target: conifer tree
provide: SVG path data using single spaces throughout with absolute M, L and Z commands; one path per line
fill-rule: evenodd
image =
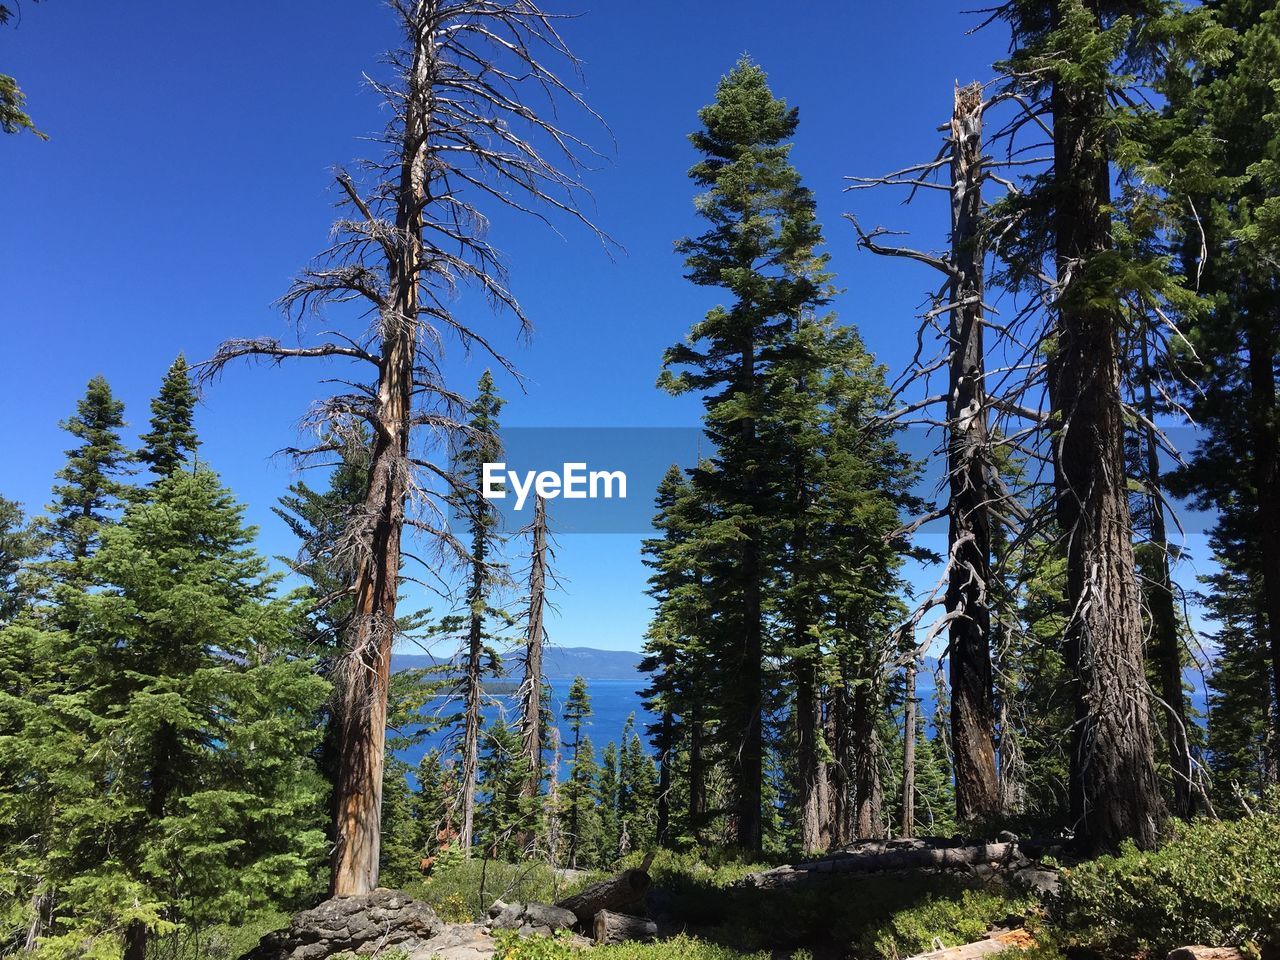
M 88 588 L 61 587 L 58 595 L 75 627 L 55 632 L 44 641 L 61 677 L 44 711 L 42 752 L 32 758 L 38 776 L 59 786 L 44 873 L 56 910 L 45 937 L 52 950 L 70 947 L 90 936 L 121 936 L 127 960 L 144 960 L 150 935 L 189 925 L 246 916 L 257 906 L 307 890 L 323 855 L 322 784 L 307 755 L 318 734 L 308 718 L 323 700 L 326 686 L 307 661 L 291 656 L 297 609 L 291 598 L 278 598 L 264 560 L 251 549 L 252 530 L 243 525 L 242 512 L 211 472 L 175 473 L 155 485 L 149 497 L 129 507 L 122 522 L 102 534 L 100 549 L 81 565 Z
M 652 758 L 645 749 L 636 731 L 634 714 L 630 714 L 624 724 L 618 760 L 619 770 L 617 809 L 620 835 L 620 853 L 624 855 L 634 850 L 649 850 L 656 839 L 655 804 L 658 786 L 658 774 Z
M 53 488 L 54 501 L 48 506 L 47 531 L 54 563 L 53 576 L 57 579 L 75 579 L 75 564 L 86 559 L 98 546 L 104 528 L 114 522 L 129 493 L 129 486 L 123 478 L 127 473 L 130 457 L 120 438 L 120 431 L 124 426 L 124 404 L 113 397 L 109 384 L 102 376 L 96 376 L 89 381 L 84 398 L 78 401 L 76 413 L 60 425 L 80 443 L 66 452 L 68 462 L 56 475 L 61 482 Z
M 547 742 L 548 712 L 547 704 L 549 692 L 543 676 L 542 662 L 546 633 L 545 620 L 550 573 L 548 567 L 550 553 L 546 502 L 542 496 L 535 496 L 534 518 L 529 527 L 530 549 L 527 602 L 524 618 L 524 637 L 523 676 L 520 689 L 520 726 L 524 764 L 528 776 L 521 792 L 527 807 L 534 804 L 541 792 L 545 772 L 543 754 Z M 532 831 L 525 831 L 518 839 L 518 846 L 523 850 L 528 850 L 536 838 Z
M 569 750 L 570 764 L 569 777 L 562 789 L 561 795 L 568 835 L 567 866 L 576 870 L 584 832 L 584 822 L 587 811 L 593 806 L 592 799 L 594 764 L 593 750 L 584 729 L 592 713 L 590 697 L 585 680 L 577 675 L 571 683 L 562 716 L 568 727 L 570 739 L 565 746 Z
M 463 735 L 461 749 L 459 810 L 459 845 L 465 853 L 470 850 L 474 837 L 476 784 L 479 774 L 484 672 L 497 672 L 499 660 L 493 644 L 497 637 L 491 624 L 503 625 L 508 617 L 494 605 L 494 592 L 508 585 L 511 579 L 501 559 L 502 537 L 499 531 L 499 518 L 493 502 L 482 495 L 483 464 L 500 459 L 499 414 L 504 402 L 497 394 L 492 374 L 486 370 L 478 382 L 476 399 L 471 403 L 468 423 L 452 467 L 457 480 L 455 505 L 468 526 L 469 541 L 466 559 L 466 630 L 461 658 L 462 710 Z
M 1144 848 L 1156 844 L 1164 809 L 1154 767 L 1154 747 L 1143 655 L 1143 630 L 1124 462 L 1124 414 L 1120 368 L 1121 333 L 1129 307 L 1173 302 L 1183 297 L 1177 281 L 1160 261 L 1136 260 L 1116 252 L 1112 162 L 1120 162 L 1125 175 L 1137 176 L 1134 125 L 1155 115 L 1123 90 L 1133 72 L 1150 73 L 1163 58 L 1157 44 L 1169 26 L 1166 7 L 1156 0 L 1135 4 L 1102 0 L 1010 0 L 999 9 L 1013 31 L 1014 52 L 1002 67 L 1014 92 L 1032 106 L 1013 124 L 1015 133 L 1043 114 L 1052 116 L 1052 169 L 1030 178 L 1008 204 L 1012 231 L 1002 249 L 1005 282 L 1029 286 L 1049 309 L 1038 340 L 1047 356 L 1045 379 L 1051 423 L 1057 522 L 1066 539 L 1069 610 L 1064 648 L 1075 691 L 1071 777 L 1071 809 L 1083 846 L 1103 850 L 1130 838 Z
M 146 464 L 157 478 L 162 479 L 180 467 L 193 467 L 199 442 L 194 426 L 195 393 L 184 356 L 180 353 L 165 375 L 159 393 L 151 402 L 152 414 L 149 431 L 138 437 L 143 446 L 136 456 L 137 460 Z
M 12 621 L 29 602 L 31 589 L 23 573 L 30 561 L 41 552 L 41 541 L 36 525 L 25 516 L 21 503 L 0 496 L 0 627 Z
M 599 811 L 601 824 L 600 841 L 600 861 L 602 865 L 610 865 L 620 854 L 622 833 L 619 815 L 619 799 L 621 791 L 620 751 L 616 742 L 611 739 L 602 750 L 595 777 L 596 787 L 596 806 Z
M 479 772 L 480 795 L 475 820 L 476 840 L 486 857 L 513 860 L 522 853 L 517 838 L 528 822 L 529 807 L 522 793 L 527 775 L 519 729 L 499 717 L 485 729 Z

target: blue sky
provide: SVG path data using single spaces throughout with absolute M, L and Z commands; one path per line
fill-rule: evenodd
M 360 76 L 394 40 L 392 19 L 377 0 L 227 0 L 215 5 L 136 0 L 123 4 L 50 0 L 23 4 L 21 22 L 0 34 L 0 63 L 26 88 L 30 111 L 51 140 L 9 136 L 0 142 L 0 408 L 0 491 L 34 509 L 44 504 L 68 438 L 57 428 L 92 375 L 103 373 L 126 404 L 131 429 L 146 425 L 148 399 L 177 351 L 200 361 L 228 336 L 290 335 L 274 303 L 296 270 L 324 245 L 332 213 L 331 169 L 364 153 L 359 137 L 380 128 L 384 114 Z M 695 398 L 673 399 L 653 387 L 663 349 L 680 338 L 716 298 L 684 281 L 672 241 L 697 229 L 686 171 L 695 158 L 686 138 L 719 78 L 745 50 L 767 69 L 775 92 L 801 109 L 794 161 L 816 193 L 842 295 L 835 306 L 895 372 L 907 362 L 914 343 L 912 317 L 936 279 L 920 268 L 859 253 L 842 212 L 856 210 L 864 222 L 911 229 L 919 246 L 943 243 L 946 209 L 931 196 L 906 209 L 891 194 L 843 194 L 843 176 L 887 171 L 934 155 L 955 82 L 987 78 L 1007 39 L 999 26 L 966 37 L 976 18 L 939 2 L 646 2 L 566 0 L 563 34 L 585 63 L 584 91 L 617 140 L 595 131 L 608 160 L 591 176 L 595 220 L 626 249 L 611 260 L 586 232 L 566 227 L 562 238 L 533 222 L 498 216 L 491 237 L 508 256 L 515 290 L 536 326 L 532 344 L 522 345 L 510 318 L 493 317 L 476 295 L 463 296 L 457 310 L 512 355 L 528 380 L 525 393 L 506 381 L 504 421 L 511 426 L 691 426 L 701 411 Z M 319 367 L 301 364 L 281 369 L 237 367 L 206 391 L 198 422 L 206 458 L 248 506 L 268 554 L 292 553 L 295 546 L 269 509 L 295 474 L 292 463 L 272 453 L 297 439 L 297 422 L 318 392 Z M 551 637 L 560 644 L 637 649 L 647 617 L 638 535 L 594 534 L 561 537 L 557 561 L 564 583 Z M 452 384 L 469 388 L 484 364 L 455 350 L 447 359 Z

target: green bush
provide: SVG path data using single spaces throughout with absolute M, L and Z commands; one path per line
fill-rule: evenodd
M 490 905 L 496 900 L 552 903 L 601 878 L 604 874 L 589 874 L 570 880 L 544 862 L 530 861 L 514 863 L 476 858 L 460 859 L 440 863 L 431 876 L 406 885 L 405 889 L 410 895 L 429 903 L 446 922 L 467 922 L 485 920 Z
M 1012 914 L 1020 914 L 1032 907 L 1031 900 L 1001 887 L 961 889 L 957 897 L 955 889 L 927 895 L 919 904 L 892 912 L 885 921 L 868 929 L 860 936 L 857 953 L 861 956 L 873 956 L 894 960 L 944 947 L 955 946 L 979 940 L 992 928 L 999 925 Z M 935 884 L 942 878 L 932 877 Z
M 589 953 L 575 946 L 567 938 L 519 937 L 509 930 L 496 935 L 497 951 L 494 960 L 584 960 L 588 957 L 592 960 L 769 960 L 770 956 L 767 952 L 744 954 L 729 948 L 683 935 L 656 943 L 631 943 L 590 949 Z
M 1274 809 L 1237 821 L 1200 821 L 1181 827 L 1173 839 L 1157 850 L 1143 853 L 1128 845 L 1119 855 L 1100 858 L 1065 872 L 1061 899 L 1053 920 L 1068 941 L 1110 953 L 1162 953 L 1182 945 L 1195 944 L 1248 947 L 1280 942 L 1280 813 Z

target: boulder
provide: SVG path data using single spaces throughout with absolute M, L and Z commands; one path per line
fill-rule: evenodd
M 400 891 L 380 888 L 367 895 L 328 899 L 316 907 L 296 915 L 285 928 L 267 934 L 241 960 L 321 960 L 340 953 L 368 956 L 390 949 L 414 952 L 423 947 L 444 928 L 432 907 Z

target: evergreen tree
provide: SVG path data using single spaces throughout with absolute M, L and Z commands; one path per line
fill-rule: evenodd
M 652 758 L 645 749 L 635 729 L 635 719 L 632 713 L 624 724 L 622 735 L 622 745 L 619 756 L 619 777 L 617 805 L 620 835 L 620 853 L 624 855 L 634 850 L 650 850 L 656 840 L 656 802 L 658 786 L 658 773 Z
M 1128 313 L 1186 304 L 1187 296 L 1164 259 L 1138 257 L 1119 240 L 1127 223 L 1112 187 L 1117 176 L 1143 180 L 1146 140 L 1158 115 L 1124 88 L 1156 80 L 1167 55 L 1160 42 L 1177 26 L 1171 8 L 1158 0 L 1135 3 L 1106 0 L 1009 0 L 999 11 L 1013 29 L 1014 51 L 1002 68 L 1014 92 L 1029 104 L 1028 117 L 1052 116 L 1052 169 L 1030 175 L 1005 206 L 1009 218 L 990 229 L 1012 228 L 1002 241 L 1003 279 L 1012 286 L 1024 286 L 1049 307 L 1038 341 L 1046 356 L 1045 382 L 1049 405 L 1058 525 L 1066 537 L 1069 619 L 1064 640 L 1067 668 L 1075 685 L 1070 811 L 1084 846 L 1103 850 L 1130 838 L 1145 848 L 1156 843 L 1163 815 L 1147 695 L 1143 657 L 1143 628 L 1124 465 L 1124 411 L 1120 369 L 1121 337 Z M 1032 128 L 1024 119 L 1014 130 Z
M 470 541 L 466 564 L 466 619 L 461 664 L 463 738 L 461 748 L 459 845 L 467 852 L 473 843 L 477 780 L 480 773 L 481 714 L 483 693 L 482 683 L 486 670 L 497 672 L 500 662 L 493 643 L 497 638 L 489 624 L 507 624 L 510 618 L 494 605 L 493 593 L 509 584 L 509 574 L 499 558 L 503 540 L 499 532 L 499 517 L 492 501 L 482 496 L 483 464 L 499 460 L 498 416 L 504 402 L 498 397 L 491 373 L 486 370 L 478 382 L 476 399 L 471 404 L 468 423 L 453 464 L 456 481 L 454 505 L 469 527 Z
M 486 857 L 513 860 L 520 856 L 519 833 L 527 822 L 530 812 L 523 790 L 527 772 L 522 752 L 522 744 L 519 727 L 507 724 L 501 717 L 484 729 L 484 744 L 479 767 L 479 799 L 476 812 L 476 840 Z
M 136 456 L 137 460 L 146 464 L 158 479 L 162 479 L 181 467 L 193 467 L 199 442 L 194 426 L 195 395 L 184 356 L 180 353 L 164 376 L 159 394 L 151 402 L 152 414 L 149 431 L 138 437 L 143 446 Z
M 45 942 L 55 951 L 83 943 L 88 936 L 121 937 L 127 960 L 142 960 L 150 934 L 245 916 L 265 903 L 285 901 L 310 888 L 324 853 L 322 784 L 306 754 L 318 734 L 307 718 L 325 697 L 326 687 L 307 662 L 290 655 L 298 609 L 291 598 L 278 598 L 238 507 L 212 472 L 177 473 L 157 483 L 150 497 L 129 507 L 122 523 L 102 533 L 100 549 L 81 566 L 88 588 L 61 587 L 59 595 L 74 626 L 39 638 L 58 669 L 40 719 L 40 739 L 27 753 L 32 778 L 55 786 L 47 850 L 37 872 L 53 905 Z
M 32 559 L 40 553 L 42 548 L 40 537 L 36 525 L 27 519 L 20 504 L 0 496 L 0 627 L 12 621 L 30 600 L 31 588 L 24 571 Z
M 62 482 L 53 488 L 54 501 L 48 506 L 47 530 L 54 562 L 51 572 L 56 580 L 76 579 L 75 567 L 97 548 L 104 528 L 113 523 L 129 494 L 129 487 L 123 479 L 130 457 L 121 440 L 124 405 L 115 399 L 106 380 L 99 375 L 90 380 L 84 398 L 77 403 L 77 413 L 60 425 L 80 443 L 66 452 L 68 462 L 56 475 Z
M 566 744 L 570 757 L 569 777 L 561 792 L 568 837 L 567 864 L 572 869 L 576 869 L 583 830 L 584 815 L 591 804 L 594 758 L 584 755 L 584 747 L 590 750 L 590 742 L 583 731 L 592 713 L 590 697 L 585 680 L 579 675 L 572 680 L 562 716 L 569 728 L 570 742 Z
M 609 741 L 603 749 L 595 777 L 596 787 L 596 804 L 600 817 L 600 864 L 606 866 L 613 863 L 620 854 L 622 834 L 619 812 L 619 799 L 622 790 L 619 747 L 615 741 Z

